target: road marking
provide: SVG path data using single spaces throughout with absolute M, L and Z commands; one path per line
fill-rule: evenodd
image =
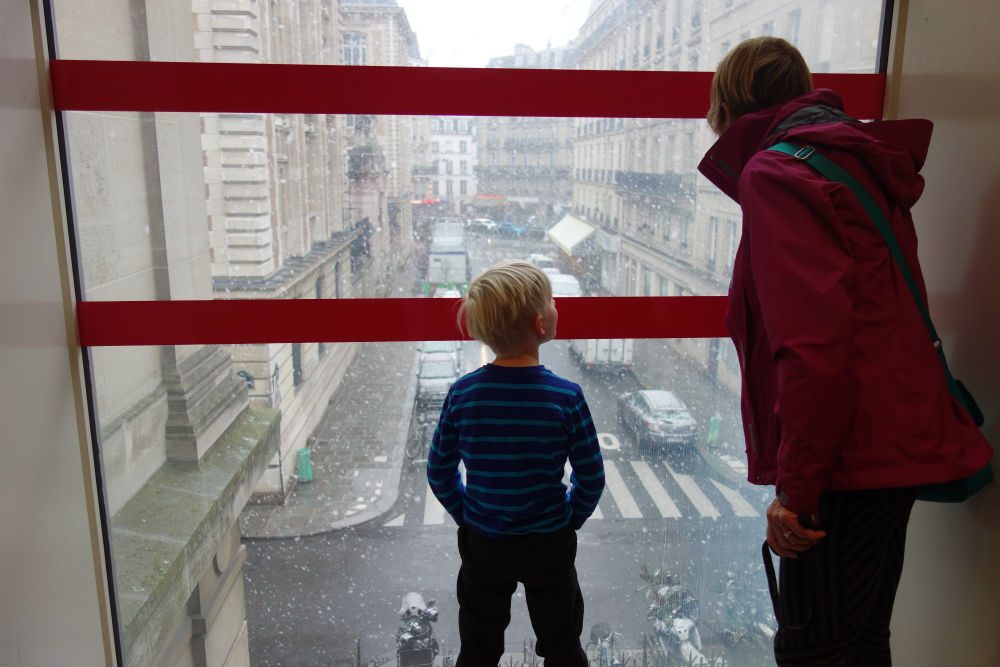
M 712 482 L 733 508 L 737 516 L 746 517 L 754 517 L 759 515 L 755 508 L 734 489 L 724 485 L 712 478 Z
M 604 461 L 605 471 L 606 486 L 618 507 L 624 519 L 643 517 L 635 500 L 628 490 L 626 485 L 622 477 L 614 463 L 610 461 Z
M 400 527 L 404 525 L 405 513 L 399 515 L 395 518 L 382 525 L 385 527 Z
M 632 467 L 662 516 L 666 518 L 681 518 L 682 514 L 654 473 L 652 469 L 645 461 L 630 461 Z
M 621 443 L 617 436 L 611 433 L 600 433 L 597 435 L 600 448 L 611 451 L 619 450 L 621 447 Z
M 439 502 L 429 486 L 427 486 L 425 497 L 424 519 L 423 523 L 426 525 L 438 525 L 443 524 L 446 511 L 442 504 Z
M 698 486 L 690 475 L 682 474 L 675 472 L 668 463 L 663 462 L 669 473 L 684 493 L 694 505 L 702 517 L 713 518 L 718 518 L 721 516 L 719 512 Z
M 745 478 L 747 474 L 747 466 L 743 461 L 731 455 L 723 454 L 719 458 L 729 467 L 743 478 Z

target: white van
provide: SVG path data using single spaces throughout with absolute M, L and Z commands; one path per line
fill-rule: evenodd
M 624 371 L 631 370 L 633 366 L 633 355 L 634 339 L 571 339 L 570 344 L 571 354 L 579 365 L 588 370 Z

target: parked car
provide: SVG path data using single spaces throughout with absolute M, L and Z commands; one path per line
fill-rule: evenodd
M 421 344 L 419 348 L 422 360 L 432 355 L 448 355 L 454 362 L 457 369 L 461 372 L 462 365 L 461 358 L 462 344 L 458 341 L 426 341 Z
M 672 392 L 664 390 L 643 390 L 619 395 L 617 403 L 617 415 L 620 424 L 635 437 L 637 446 L 642 451 L 673 445 L 693 446 L 696 440 L 698 425 L 683 402 Z
M 631 370 L 633 365 L 633 357 L 634 339 L 571 339 L 570 344 L 570 354 L 585 370 L 626 371 Z
M 471 231 L 493 232 L 497 231 L 498 225 L 495 221 L 487 218 L 474 218 L 466 222 L 466 227 Z
M 520 237 L 524 231 L 524 227 L 511 221 L 500 221 L 496 230 L 501 234 L 507 236 L 513 236 Z
M 557 273 L 548 275 L 552 286 L 553 295 L 557 297 L 563 296 L 572 297 L 577 297 L 582 296 L 582 290 L 579 281 L 573 276 L 565 274 Z
M 445 352 L 423 354 L 421 358 L 417 378 L 417 388 L 416 403 L 419 411 L 431 411 L 440 408 L 452 383 L 460 376 L 459 367 L 451 354 Z

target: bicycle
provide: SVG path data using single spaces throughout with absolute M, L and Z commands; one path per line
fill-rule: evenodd
M 426 454 L 429 448 L 431 439 L 436 425 L 430 422 L 422 422 L 416 428 L 416 432 L 413 437 L 407 441 L 404 451 L 406 458 L 411 461 L 417 461 L 422 459 L 426 459 Z
M 589 650 L 592 645 L 596 648 L 596 652 L 597 662 L 596 667 L 620 667 L 622 664 L 621 660 L 615 656 L 615 638 L 622 635 L 611 630 L 609 624 L 603 622 L 593 625 L 590 631 L 590 642 L 586 645 L 585 650 L 589 655 Z

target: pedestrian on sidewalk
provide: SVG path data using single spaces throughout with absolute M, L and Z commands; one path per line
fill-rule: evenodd
M 811 75 L 799 51 L 783 39 L 764 37 L 743 41 L 722 59 L 712 81 L 709 123 L 719 136 L 698 169 L 741 207 L 744 225 L 733 268 L 727 324 L 738 354 L 744 379 L 742 401 L 750 483 L 776 485 L 776 497 L 767 512 L 767 545 L 781 557 L 778 583 L 770 576 L 779 626 L 774 645 L 777 665 L 890 665 L 889 624 L 902 566 L 906 529 L 918 486 L 962 478 L 984 468 L 993 453 L 967 412 L 950 396 L 943 368 L 918 309 L 890 249 L 848 182 L 858 181 L 886 215 L 925 301 L 910 210 L 924 187 L 919 173 L 928 149 L 932 124 L 924 120 L 861 123 L 845 114 L 839 96 L 831 90 L 813 90 Z M 850 176 L 831 181 L 809 158 L 817 152 Z
M 523 584 L 531 622 L 537 639 L 536 653 L 544 658 L 546 667 L 584 667 L 588 662 L 581 645 L 584 605 L 575 567 L 577 532 L 594 511 L 604 487 L 603 462 L 593 421 L 580 386 L 555 374 L 539 364 L 539 346 L 555 337 L 558 316 L 549 279 L 540 269 L 524 261 L 507 261 L 491 268 L 473 280 L 459 310 L 459 325 L 492 349 L 497 359 L 457 380 L 448 392 L 428 456 L 427 475 L 431 490 L 458 524 L 458 545 L 461 561 L 457 584 L 461 648 L 455 667 L 496 666 L 504 651 L 504 632 L 510 620 L 511 597 L 519 581 Z M 562 481 L 567 459 L 572 467 L 569 490 Z M 462 462 L 467 473 L 464 485 L 458 466 Z

